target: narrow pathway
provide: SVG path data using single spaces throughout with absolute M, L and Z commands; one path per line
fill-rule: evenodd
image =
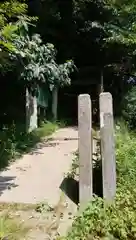
M 0 202 L 5 202 L 28 203 L 34 203 L 46 201 L 51 205 L 55 205 L 59 201 L 60 195 L 60 186 L 64 178 L 64 173 L 67 173 L 71 165 L 73 156 L 73 152 L 77 150 L 78 145 L 77 136 L 78 138 L 78 133 L 76 128 L 70 128 L 59 129 L 57 132 L 52 135 L 49 141 L 46 140 L 39 144 L 37 146 L 31 153 L 25 155 L 20 159 L 7 168 L 7 169 L 0 173 Z

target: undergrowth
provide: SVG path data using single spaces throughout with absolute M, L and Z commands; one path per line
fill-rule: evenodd
M 23 237 L 25 237 L 27 233 L 30 229 L 26 227 L 25 227 L 23 223 L 17 219 L 16 220 L 12 218 L 9 214 L 7 214 L 3 215 L 0 219 L 0 239 L 3 240 L 13 240 L 26 239 Z
M 30 133 L 26 133 L 24 129 L 24 126 L 20 125 L 20 126 L 12 124 L 11 126 L 7 126 L 3 127 L 0 131 L 0 169 L 1 169 L 7 166 L 10 162 L 14 160 L 18 157 L 25 153 L 30 151 L 38 142 L 40 142 L 43 137 L 48 136 L 51 134 L 61 126 L 61 123 L 57 122 L 45 122 L 47 123 L 43 123 L 39 128 L 35 130 Z
M 75 219 L 71 230 L 66 237 L 61 239 L 70 240 L 93 240 L 97 239 L 104 240 L 113 240 L 117 239 L 124 240 L 135 240 L 136 238 L 136 183 L 136 134 L 128 130 L 125 124 L 118 124 L 116 127 L 116 152 L 117 174 L 117 188 L 116 199 L 112 205 L 107 205 L 101 197 L 94 196 L 93 200 L 89 203 L 85 211 Z

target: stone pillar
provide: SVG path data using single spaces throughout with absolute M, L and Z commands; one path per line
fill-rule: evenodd
M 53 119 L 56 120 L 57 120 L 57 115 L 58 101 L 58 87 L 55 86 L 53 89 L 52 94 L 52 111 Z
M 87 206 L 85 205 L 91 200 L 92 196 L 92 188 L 93 190 L 92 183 L 92 113 L 91 100 L 89 95 L 87 94 L 82 94 L 84 95 L 79 95 L 78 100 L 78 123 L 79 143 L 79 169 L 80 173 L 79 182 L 79 195 L 80 205 L 80 209 L 82 209 Z
M 37 128 L 37 100 L 36 96 L 32 96 L 29 92 L 27 88 L 26 90 L 26 131 L 29 132 L 30 132 Z
M 103 196 L 107 201 L 111 201 L 114 199 L 116 192 L 116 169 L 115 152 L 114 133 L 113 113 L 113 108 L 112 97 L 110 93 L 101 93 L 100 96 L 100 126 L 101 140 L 101 144 L 102 164 L 102 169 L 103 189 Z

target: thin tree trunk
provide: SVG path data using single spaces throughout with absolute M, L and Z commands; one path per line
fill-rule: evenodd
M 103 69 L 101 69 L 101 79 L 100 83 L 101 81 L 100 86 L 100 93 L 104 92 L 104 80 L 103 73 Z
M 57 120 L 57 116 L 58 102 L 58 88 L 56 87 L 54 87 L 52 93 L 52 111 L 53 119 L 56 120 Z
M 26 91 L 26 130 L 27 132 L 31 132 L 35 129 L 37 128 L 37 100 L 36 96 L 32 96 L 29 92 L 27 88 Z

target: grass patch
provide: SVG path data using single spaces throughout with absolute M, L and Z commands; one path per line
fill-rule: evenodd
M 27 233 L 29 230 L 29 228 L 25 227 L 22 222 L 17 220 L 13 219 L 12 218 L 9 214 L 6 214 L 0 217 L 0 239 L 2 240 L 6 239 L 9 240 L 13 240 L 26 239 L 24 238 Z
M 46 218 L 46 214 L 47 212 L 49 217 L 49 212 L 55 211 L 46 203 L 34 204 L 28 204 L 10 203 L 6 203 L 2 202 L 4 203 L 0 203 L 0 239 L 7 240 L 14 240 L 29 239 L 29 234 L 30 236 L 33 231 L 43 231 L 47 223 Z M 41 219 L 45 221 L 45 226 L 43 225 L 42 227 L 41 223 Z M 37 218 L 39 215 L 39 220 L 37 223 Z M 33 216 L 32 218 L 30 217 Z
M 136 134 L 128 130 L 125 124 L 117 124 L 116 129 L 116 152 L 117 174 L 117 191 L 116 198 L 113 204 L 109 206 L 110 205 L 105 204 L 104 199 L 94 196 L 93 200 L 89 203 L 86 209 L 80 216 L 76 217 L 71 230 L 66 237 L 60 239 L 71 240 L 75 239 L 78 240 L 93 240 L 97 239 L 102 240 L 118 240 L 116 239 L 125 240 L 135 240 L 136 238 L 136 183 Z
M 0 132 L 0 169 L 4 168 L 5 167 L 12 161 L 19 157 L 23 154 L 29 152 L 36 144 L 42 140 L 42 138 L 48 136 L 58 129 L 60 127 L 64 126 L 64 124 L 60 122 L 46 122 L 41 125 L 41 127 L 30 133 L 26 133 L 24 130 L 24 126 L 13 125 L 9 126 L 5 126 Z
M 14 211 L 12 212 L 21 211 L 19 210 L 23 211 L 34 210 L 36 209 L 38 205 L 36 204 L 30 204 L 16 203 L 10 203 L 0 202 L 0 212 L 5 211 Z

